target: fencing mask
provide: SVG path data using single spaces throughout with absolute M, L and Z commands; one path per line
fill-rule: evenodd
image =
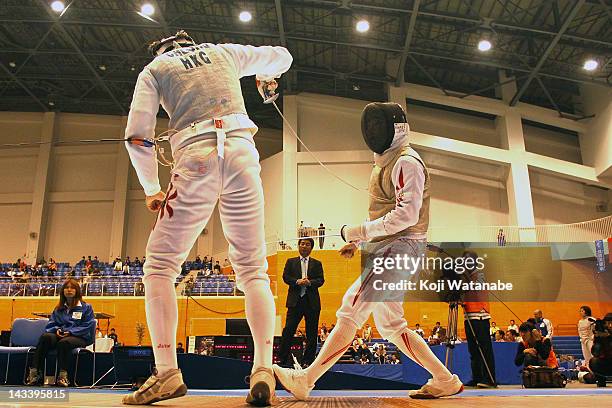
M 397 133 L 405 134 L 407 130 L 407 121 L 405 113 L 403 109 L 399 104 L 390 102 L 386 103 L 375 102 L 367 105 L 362 112 L 361 121 L 361 125 L 362 135 L 367 146 L 374 152 L 378 154 L 383 154 L 386 150 L 390 148 L 396 134 Z
M 149 53 L 154 57 L 164 54 L 164 53 L 177 48 L 195 45 L 193 38 L 187 34 L 184 30 L 180 30 L 173 36 L 165 38 L 164 39 L 152 42 L 148 47 Z

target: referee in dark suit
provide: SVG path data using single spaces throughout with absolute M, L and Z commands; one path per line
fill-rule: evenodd
M 298 248 L 300 256 L 288 259 L 283 272 L 283 280 L 289 287 L 286 304 L 287 309 L 286 322 L 282 335 L 279 356 L 281 365 L 291 366 L 293 361 L 290 352 L 293 337 L 301 320 L 305 317 L 306 329 L 306 346 L 302 362 L 303 365 L 309 365 L 314 361 L 316 354 L 319 316 L 321 307 L 318 289 L 324 282 L 324 275 L 321 262 L 309 256 L 314 246 L 314 241 L 311 237 L 298 240 Z

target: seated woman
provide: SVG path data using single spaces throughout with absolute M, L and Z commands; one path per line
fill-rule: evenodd
M 519 345 L 515 359 L 515 364 L 518 366 L 528 367 L 529 366 L 544 366 L 557 369 L 558 365 L 555 354 L 552 348 L 552 344 L 549 338 L 544 338 L 541 333 L 534 325 L 529 322 L 525 322 L 519 326 L 519 333 L 522 339 Z
M 92 306 L 82 301 L 81 288 L 77 281 L 73 279 L 69 279 L 64 282 L 60 291 L 60 299 L 51 316 L 43 334 L 39 339 L 27 380 L 27 385 L 36 385 L 41 381 L 44 373 L 40 371 L 44 366 L 44 359 L 50 350 L 57 348 L 57 358 L 59 370 L 59 374 L 56 384 L 63 387 L 69 386 L 67 370 L 72 350 L 81 347 L 85 347 L 93 343 L 92 331 L 96 325 Z

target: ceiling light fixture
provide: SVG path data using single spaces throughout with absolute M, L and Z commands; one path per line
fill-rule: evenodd
M 490 41 L 486 39 L 483 39 L 479 41 L 478 46 L 479 51 L 484 52 L 491 50 L 492 46 L 491 42 Z
M 356 23 L 356 30 L 361 33 L 367 32 L 369 30 L 370 26 L 368 21 L 364 20 L 361 20 Z
M 589 59 L 584 62 L 583 69 L 587 70 L 588 71 L 593 71 L 598 68 L 598 63 L 596 60 L 592 59 Z
M 58 13 L 61 13 L 65 8 L 64 2 L 57 0 L 59 1 L 54 1 L 51 5 L 52 10 Z
M 147 4 L 142 5 L 140 12 L 145 15 L 147 16 L 151 16 L 155 13 L 155 9 L 153 5 L 149 3 L 145 3 Z
M 248 22 L 252 20 L 252 14 L 248 11 L 242 11 L 241 13 L 240 11 L 239 17 L 240 21 L 244 22 Z

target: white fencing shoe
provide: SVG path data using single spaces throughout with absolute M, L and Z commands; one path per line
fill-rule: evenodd
M 182 374 L 179 369 L 171 369 L 159 377 L 156 372 L 148 378 L 146 382 L 136 391 L 123 397 L 123 404 L 132 405 L 145 405 L 160 401 L 184 396 L 187 392 L 187 388 L 183 381 Z
M 248 396 L 247 394 L 246 402 L 251 405 L 260 407 L 263 406 L 269 406 L 275 397 L 275 391 L 276 383 L 273 370 L 269 368 L 260 367 L 251 374 L 249 380 L 250 390 Z
M 273 365 L 274 372 L 282 386 L 289 392 L 294 395 L 295 398 L 302 401 L 306 400 L 314 387 L 314 385 L 308 384 L 308 379 L 306 373 L 303 369 L 294 369 L 284 368 L 277 365 Z
M 438 381 L 431 379 L 418 390 L 410 391 L 409 396 L 414 399 L 433 399 L 458 394 L 462 392 L 464 388 L 462 383 L 459 379 L 457 375 L 452 375 L 451 379 L 446 381 Z

